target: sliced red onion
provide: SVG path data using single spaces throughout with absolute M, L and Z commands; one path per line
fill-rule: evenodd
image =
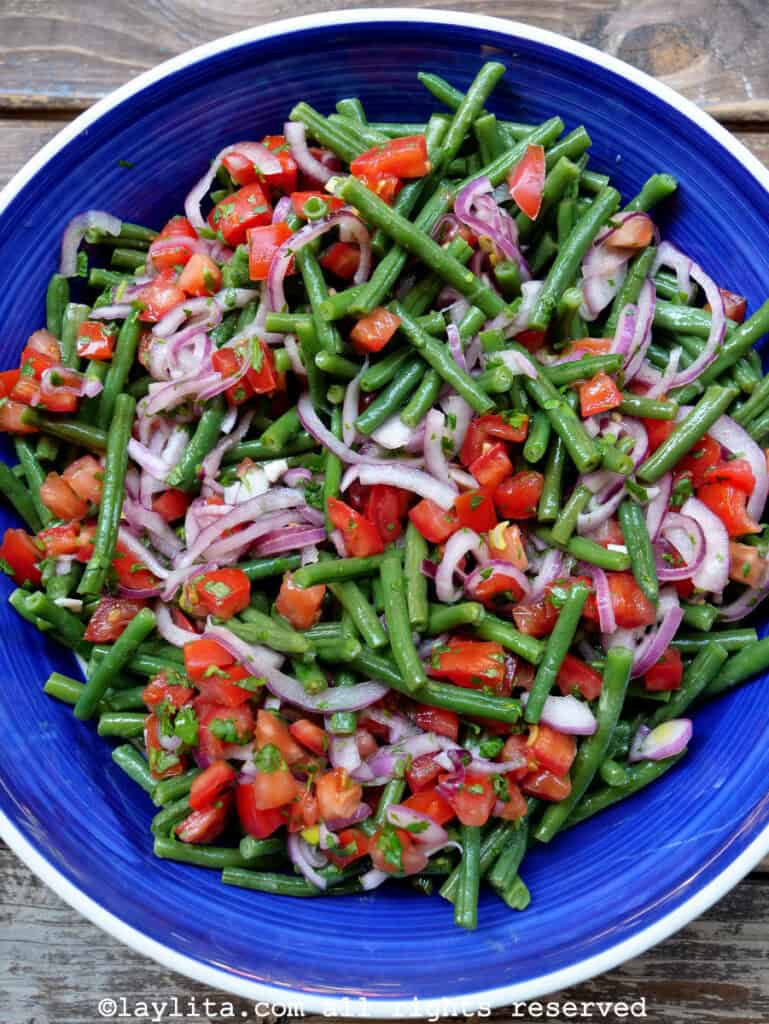
M 155 606 L 156 626 L 159 634 L 169 643 L 176 647 L 182 648 L 187 644 L 196 639 L 197 635 L 176 625 L 173 621 L 169 607 L 163 601 L 158 601 Z
M 359 413 L 360 393 L 360 384 L 362 375 L 368 368 L 368 359 L 366 359 L 358 373 L 348 384 L 345 393 L 342 409 L 342 441 L 348 447 L 356 441 L 358 434 L 355 425 L 355 421 Z
M 663 760 L 677 755 L 686 749 L 691 739 L 693 732 L 692 720 L 685 718 L 666 721 L 652 730 L 645 726 L 639 728 L 631 744 L 628 761 L 634 763 L 646 760 Z
M 259 143 L 244 142 L 227 146 L 217 154 L 206 173 L 189 192 L 185 200 L 184 208 L 186 217 L 196 230 L 208 227 L 201 211 L 201 203 L 209 191 L 224 156 L 231 152 L 238 152 L 247 156 L 261 175 L 279 174 L 281 170 L 280 159 L 266 147 Z
M 522 279 L 528 281 L 530 277 L 528 266 L 518 246 L 518 231 L 516 223 L 507 211 L 498 206 L 491 195 L 493 188 L 489 179 L 484 175 L 467 184 L 457 195 L 454 204 L 454 215 L 481 239 L 488 238 L 499 255 L 520 265 Z
M 474 413 L 468 402 L 460 396 L 455 394 L 451 394 L 441 400 L 441 406 L 446 416 L 446 435 L 454 452 L 461 450 L 468 429 Z
M 531 583 L 529 600 L 537 600 L 544 594 L 546 585 L 562 576 L 564 556 L 560 550 L 552 548 L 546 552 L 537 576 Z
M 287 848 L 290 860 L 309 883 L 324 891 L 327 886 L 327 880 L 316 870 L 311 861 L 311 846 L 297 833 L 289 833 L 287 841 Z
M 366 891 L 371 891 L 377 888 L 387 881 L 390 876 L 387 872 L 382 871 L 378 869 L 372 868 L 359 877 L 359 881 L 362 887 Z
M 652 384 L 646 393 L 646 397 L 654 399 L 660 398 L 665 395 L 672 386 L 678 372 L 678 368 L 682 351 L 681 347 L 676 347 L 671 350 L 667 366 L 662 374 L 657 374 L 657 378 Z M 636 379 L 639 380 L 639 374 L 636 374 Z M 651 370 L 651 367 L 646 368 L 641 369 Z
M 457 601 L 462 594 L 462 590 L 454 586 L 454 575 L 462 559 L 469 553 L 473 553 L 479 562 L 486 558 L 486 546 L 477 533 L 467 528 L 463 528 L 453 534 L 446 543 L 443 556 L 438 566 L 435 578 L 436 594 L 440 602 L 449 604 Z
M 326 539 L 326 531 L 324 527 L 298 525 L 293 527 L 283 528 L 276 536 L 267 538 L 260 543 L 254 552 L 257 557 L 266 557 L 323 543 Z
M 632 677 L 637 678 L 644 675 L 663 655 L 675 636 L 682 622 L 684 613 L 680 606 L 675 590 L 665 588 L 660 595 L 657 617 L 658 623 L 642 640 L 635 651 Z M 617 638 L 622 631 L 618 631 L 613 635 Z
M 372 810 L 370 806 L 362 801 L 357 807 L 352 814 L 342 818 L 328 818 L 325 823 L 330 831 L 337 831 L 350 827 L 368 819 L 372 815 Z M 358 771 L 365 766 L 361 765 Z
M 393 776 L 398 769 L 417 757 L 447 749 L 460 749 L 458 745 L 444 737 L 439 737 L 432 733 L 421 733 L 387 746 L 382 746 L 367 759 L 365 763 L 375 778 L 387 780 Z
M 396 828 L 405 830 L 416 843 L 423 845 L 444 844 L 448 839 L 448 834 L 445 829 L 428 816 L 401 804 L 391 804 L 385 811 L 387 821 Z
M 182 324 L 196 317 L 201 317 L 201 321 L 195 325 L 204 331 L 218 324 L 221 319 L 221 312 L 218 306 L 211 297 L 197 297 L 195 298 L 187 298 L 172 308 L 154 326 L 152 332 L 154 337 L 163 338 L 168 338 L 176 333 Z
M 386 484 L 416 493 L 433 501 L 443 509 L 447 510 L 451 508 L 457 496 L 457 488 L 452 484 L 444 484 L 419 469 L 392 463 L 370 465 L 366 463 L 360 467 L 359 480 L 365 487 L 377 484 Z
M 203 478 L 215 478 L 219 471 L 223 457 L 235 444 L 239 443 L 249 430 L 255 410 L 247 410 L 243 414 L 238 426 L 233 430 L 213 448 L 203 460 L 201 466 L 201 474 Z
M 128 456 L 138 465 L 152 476 L 161 481 L 164 480 L 169 471 L 167 464 L 161 457 L 152 454 L 147 448 L 134 438 L 130 438 L 128 444 Z
M 120 543 L 136 561 L 144 564 L 150 572 L 161 580 L 165 580 L 169 575 L 170 571 L 161 564 L 153 553 L 133 534 L 126 527 L 121 526 L 117 535 Z
M 346 444 L 335 436 L 321 421 L 308 394 L 304 393 L 300 398 L 297 404 L 298 415 L 303 427 L 319 444 L 333 453 L 344 463 L 349 464 L 371 465 L 378 468 L 388 469 L 394 466 L 393 462 L 385 462 L 377 455 L 366 455 L 354 451 Z M 398 463 L 399 468 L 414 464 L 403 460 Z
M 399 413 L 394 413 L 377 428 L 372 432 L 371 437 L 374 442 L 389 451 L 393 451 L 405 448 L 411 444 L 415 434 L 415 430 L 402 422 Z
M 62 239 L 60 264 L 59 273 L 65 277 L 73 277 L 77 272 L 77 257 L 79 247 L 87 231 L 92 228 L 98 229 L 107 234 L 114 236 L 119 236 L 122 226 L 122 221 L 108 212 L 96 210 L 89 210 L 73 217 L 65 229 Z
M 536 379 L 537 375 L 537 371 L 531 359 L 523 353 L 516 350 L 503 350 L 491 354 L 484 359 L 484 363 L 487 365 L 500 362 L 514 375 L 524 375 L 532 379 Z
M 252 545 L 277 531 L 297 525 L 302 516 L 302 510 L 292 508 L 287 510 L 264 515 L 243 529 L 227 536 L 222 536 L 205 550 L 205 559 L 222 564 L 236 562 Z
M 696 588 L 703 591 L 720 594 L 728 583 L 730 561 L 729 550 L 729 537 L 727 531 L 720 518 L 698 499 L 690 496 L 681 508 L 681 514 L 695 520 L 701 528 L 705 541 L 705 554 L 699 569 L 692 578 Z
M 89 319 L 94 320 L 112 320 L 125 319 L 130 315 L 133 310 L 133 306 L 129 303 L 116 303 L 109 305 L 94 307 L 89 314 Z
M 565 734 L 572 735 L 589 736 L 594 734 L 597 728 L 597 722 L 588 704 L 572 695 L 566 696 L 548 696 L 545 701 L 540 721 Z M 520 695 L 521 704 L 525 707 L 529 698 L 529 693 L 525 692 Z
M 657 539 L 662 522 L 667 512 L 673 485 L 672 475 L 667 473 L 657 481 L 658 492 L 648 504 L 646 512 L 646 524 L 652 543 Z
M 83 397 L 93 398 L 103 390 L 103 383 L 98 379 L 89 377 L 79 371 L 67 368 L 61 365 L 45 368 L 41 376 L 41 393 L 43 397 L 59 394 L 69 394 L 78 398 Z M 60 383 L 55 383 L 58 376 Z
M 743 458 L 750 464 L 755 480 L 755 486 L 747 501 L 746 510 L 749 516 L 758 521 L 762 517 L 769 492 L 769 474 L 767 470 L 767 459 L 762 449 L 738 423 L 728 416 L 722 415 L 707 432 L 735 458 Z
M 158 237 L 150 245 L 147 257 L 147 272 L 153 272 L 154 268 L 153 262 L 155 257 L 162 254 L 179 250 L 186 250 L 189 255 L 198 254 L 208 254 L 209 247 L 206 241 L 198 238 L 193 239 L 185 234 L 165 237 Z
M 624 367 L 625 381 L 631 380 L 642 366 L 646 353 L 651 342 L 653 321 L 656 304 L 656 291 L 652 280 L 648 277 L 641 286 L 637 303 L 637 316 L 635 328 Z
M 468 370 L 464 352 L 458 328 L 454 322 L 447 324 L 447 335 L 449 350 L 454 361 L 465 373 Z
M 603 634 L 611 634 L 615 632 L 617 627 L 608 580 L 605 571 L 599 567 L 584 562 L 580 569 L 592 578 L 596 595 L 596 601 L 599 618 L 599 628 Z
M 697 521 L 680 513 L 668 512 L 663 519 L 659 535 L 672 545 L 684 561 L 684 566 L 675 568 L 658 555 L 656 561 L 657 574 L 660 582 L 674 582 L 691 578 L 699 571 L 705 556 L 706 544 L 701 526 Z
M 606 492 L 595 494 L 588 504 L 587 511 L 578 516 L 577 526 L 578 534 L 583 535 L 590 533 L 613 516 L 624 498 L 624 485 L 620 477 L 612 486 L 609 496 L 606 496 Z
M 454 487 L 449 474 L 448 465 L 444 448 L 444 438 L 445 416 L 440 410 L 433 408 L 427 414 L 425 421 L 425 434 L 424 445 L 425 467 L 428 473 L 440 482 L 450 488 Z
M 349 773 L 353 773 L 362 763 L 355 735 L 349 736 L 332 736 L 329 745 L 329 758 L 331 765 L 335 768 L 343 768 Z
M 529 580 L 523 572 L 511 563 L 498 559 L 491 559 L 483 562 L 472 571 L 467 577 L 464 584 L 465 592 L 476 601 L 479 587 L 495 575 L 513 579 L 522 592 L 520 597 L 516 596 L 514 600 L 529 600 L 531 588 Z
M 159 514 L 126 497 L 123 503 L 122 514 L 129 526 L 137 532 L 145 531 L 149 534 L 153 545 L 160 553 L 169 558 L 173 558 L 182 550 L 182 543 L 178 536 Z
M 284 126 L 284 134 L 290 148 L 292 156 L 300 170 L 322 184 L 326 183 L 333 174 L 331 170 L 312 155 L 307 144 L 304 124 L 297 122 L 286 122 Z
M 721 606 L 718 611 L 719 619 L 730 622 L 742 619 L 753 612 L 769 595 L 769 580 L 765 577 L 761 586 L 747 589 L 734 601 L 729 604 Z

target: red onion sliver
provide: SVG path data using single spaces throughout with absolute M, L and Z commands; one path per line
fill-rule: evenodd
M 87 231 L 91 228 L 95 228 L 113 236 L 119 236 L 122 226 L 122 221 L 108 212 L 96 210 L 89 210 L 73 217 L 66 226 L 62 239 L 60 264 L 59 273 L 65 277 L 73 277 L 77 272 L 77 256 L 79 247 Z
M 454 575 L 460 562 L 467 554 L 472 552 L 478 561 L 483 561 L 486 556 L 486 546 L 477 533 L 467 528 L 462 528 L 446 541 L 443 557 L 438 566 L 435 578 L 436 595 L 439 601 L 449 604 L 458 600 L 462 592 L 461 588 L 454 587 Z
M 685 502 L 680 511 L 683 516 L 688 516 L 699 524 L 705 539 L 705 554 L 699 569 L 692 578 L 696 588 L 705 591 L 720 594 L 728 583 L 730 561 L 729 550 L 729 536 L 720 518 L 698 499 L 691 497 Z
M 743 458 L 749 462 L 755 478 L 755 486 L 747 501 L 746 509 L 749 516 L 758 521 L 762 517 L 769 492 L 769 474 L 767 470 L 767 459 L 762 449 L 738 423 L 728 416 L 722 415 L 707 432 L 734 457 Z

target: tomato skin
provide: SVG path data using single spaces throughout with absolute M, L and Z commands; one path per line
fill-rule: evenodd
M 677 649 L 669 647 L 656 664 L 651 667 L 644 677 L 644 684 L 646 689 L 653 692 L 670 691 L 680 689 L 683 673 L 683 667 L 681 655 Z
M 756 481 L 750 463 L 744 459 L 735 459 L 728 462 L 720 462 L 714 466 L 708 467 L 704 474 L 704 483 L 729 484 L 749 495 L 753 493 Z
M 284 575 L 275 605 L 277 612 L 291 624 L 296 630 L 305 630 L 310 628 L 318 622 L 322 613 L 322 606 L 326 591 L 326 584 L 319 584 L 305 588 L 300 588 L 294 584 L 290 572 Z
M 357 321 L 350 333 L 350 338 L 356 351 L 362 354 L 378 352 L 386 346 L 397 330 L 401 322 L 399 317 L 383 307 L 376 307 L 372 312 Z
M 394 175 L 390 174 L 361 174 L 357 175 L 358 179 L 367 188 L 389 205 L 393 205 L 391 204 L 403 186 L 401 179 Z
M 146 602 L 132 599 L 102 596 L 89 621 L 84 637 L 86 641 L 97 643 L 113 642 L 118 639 L 128 625 L 142 608 L 146 606 Z
M 81 519 L 88 513 L 88 503 L 78 496 L 68 482 L 56 472 L 50 472 L 44 480 L 39 492 L 41 500 L 56 518 L 68 520 Z
M 579 658 L 567 652 L 557 677 L 557 682 L 562 695 L 571 695 L 575 689 L 586 699 L 590 701 L 595 699 L 599 696 L 602 685 L 602 676 Z
M 505 820 L 518 820 L 526 816 L 528 812 L 528 804 L 519 787 L 512 776 L 513 773 L 508 773 L 505 777 L 507 785 L 507 800 L 499 799 L 502 804 L 501 808 L 497 805 L 495 811 L 495 815 Z
M 764 582 L 769 564 L 756 547 L 731 541 L 729 546 L 730 554 L 730 579 L 750 587 L 758 587 Z
M 654 606 L 642 592 L 631 573 L 620 573 L 606 572 L 616 624 L 621 628 L 632 629 L 655 624 L 656 619 L 656 610 Z M 584 617 L 594 622 L 599 621 L 595 594 L 589 594 L 583 613 Z
M 531 747 L 526 736 L 522 734 L 512 734 L 506 740 L 499 757 L 500 762 L 512 761 L 523 757 L 526 762 L 519 768 L 507 774 L 507 778 L 518 783 L 529 774 L 537 770 L 539 766 L 533 756 Z
M 212 763 L 202 773 L 193 780 L 189 795 L 189 802 L 194 811 L 202 811 L 213 803 L 227 790 L 232 786 L 236 778 L 236 773 L 227 761 L 220 760 Z
M 262 709 L 257 712 L 256 731 L 256 744 L 259 749 L 269 745 L 277 747 L 286 763 L 290 766 L 307 760 L 307 754 L 292 736 L 287 725 L 270 712 Z
M 646 430 L 649 444 L 649 450 L 651 454 L 658 449 L 661 445 L 672 433 L 675 427 L 675 423 L 671 421 L 646 419 L 641 419 L 642 424 Z
M 145 687 L 142 693 L 143 702 L 152 710 L 156 710 L 157 706 L 165 702 L 177 710 L 193 699 L 195 692 L 191 687 L 169 683 L 165 672 L 154 676 Z
M 96 527 L 95 523 L 83 523 L 77 521 L 42 530 L 38 535 L 39 542 L 43 545 L 46 557 L 55 557 L 71 555 L 81 562 L 86 562 L 90 559 L 93 549 L 93 538 L 95 534 Z
M 550 802 L 558 802 L 569 796 L 571 792 L 571 781 L 568 776 L 560 778 L 544 768 L 529 775 L 521 782 L 520 787 L 525 793 Z
M 284 815 L 276 809 L 264 811 L 257 809 L 254 802 L 253 783 L 241 783 L 235 787 L 235 797 L 237 813 L 241 824 L 245 832 L 255 838 L 266 838 L 273 834 L 285 821 Z
M 343 849 L 354 845 L 354 852 L 342 856 L 332 850 L 327 851 L 327 855 L 330 861 L 340 868 L 345 867 L 369 853 L 371 838 L 357 828 L 342 829 L 338 834 L 339 848 Z
M 489 447 L 470 464 L 469 471 L 481 487 L 496 488 L 504 480 L 513 473 L 513 466 L 502 443 L 497 441 Z
M 353 557 L 362 557 L 382 553 L 384 549 L 384 544 L 375 525 L 364 516 L 357 512 L 345 503 L 335 498 L 328 498 L 328 514 L 334 527 L 341 531 L 348 554 Z
M 27 407 L 26 404 L 9 399 L 4 399 L 0 405 L 0 432 L 7 432 L 17 434 L 35 434 L 39 432 L 37 427 L 26 424 L 22 421 L 22 417 Z
M 292 802 L 298 794 L 300 785 L 293 777 L 287 767 L 269 772 L 259 772 L 252 783 L 254 807 L 261 811 L 276 809 Z
M 360 248 L 350 243 L 338 241 L 332 244 L 320 259 L 321 266 L 342 280 L 348 281 L 353 278 L 358 268 L 360 260 Z
M 289 727 L 289 732 L 294 739 L 313 753 L 320 756 L 326 755 L 328 748 L 328 738 L 326 732 L 319 726 L 308 719 L 301 719 L 292 723 Z
M 211 229 L 219 234 L 226 245 L 234 247 L 245 242 L 248 230 L 272 222 L 272 207 L 259 182 L 253 182 L 219 201 L 209 213 L 208 222 Z
M 10 394 L 18 381 L 20 376 L 20 369 L 13 369 L 0 372 L 0 398 L 7 398 Z
M 153 497 L 152 509 L 168 523 L 174 522 L 184 517 L 191 501 L 191 496 L 179 489 L 172 488 Z
M 229 619 L 248 606 L 250 599 L 250 581 L 244 572 L 236 568 L 222 568 L 194 577 L 184 586 L 185 601 L 187 601 L 187 587 L 193 588 L 194 594 L 189 600 L 190 605 L 199 606 L 203 612 L 224 619 Z
M 369 175 L 376 177 L 382 175 L 392 175 L 396 177 L 409 179 L 422 177 L 430 171 L 431 165 L 428 156 L 425 135 L 414 135 L 395 138 L 383 145 L 375 146 L 357 157 L 350 163 L 350 171 L 354 176 Z
M 242 666 L 237 664 L 230 654 L 215 641 L 203 639 L 192 639 L 184 647 L 185 671 L 195 684 L 206 702 L 230 708 L 236 708 L 246 703 L 253 694 L 247 689 L 237 683 L 249 677 L 249 672 Z
M 496 801 L 496 797 L 492 783 L 489 776 L 471 772 L 467 772 L 464 781 L 458 790 L 446 793 L 446 798 L 461 823 L 467 826 L 482 826 L 488 821 Z
M 316 783 L 316 790 L 321 820 L 348 819 L 356 810 L 362 799 L 362 786 L 351 780 L 346 770 L 342 768 L 336 768 L 321 774 Z
M 151 244 L 150 249 L 150 256 L 155 267 L 161 270 L 166 269 L 172 269 L 187 262 L 192 254 L 191 249 L 185 245 L 181 245 L 177 248 L 169 248 L 159 252 L 154 251 Z M 197 239 L 197 233 L 185 216 L 175 216 L 170 219 L 158 235 L 156 241 L 173 237 Z
M 433 543 L 442 543 L 455 533 L 459 529 L 460 525 L 454 510 L 444 510 L 432 500 L 425 498 L 410 509 L 408 514 L 410 520 L 425 539 Z
M 416 715 L 416 724 L 425 731 L 444 736 L 456 741 L 458 737 L 459 725 L 459 719 L 456 713 L 448 710 L 420 704 L 417 708 Z
M 195 253 L 188 260 L 178 279 L 178 286 L 190 296 L 197 297 L 211 296 L 220 290 L 222 282 L 222 272 L 211 257 L 202 253 Z
M 450 639 L 446 648 L 439 649 L 439 653 L 433 655 L 430 673 L 434 678 L 447 679 L 458 686 L 479 689 L 487 687 L 500 694 L 505 688 L 505 660 L 503 648 L 497 643 L 490 642 Z
M 729 484 L 708 483 L 700 487 L 697 491 L 697 496 L 723 523 L 730 537 L 738 537 L 748 534 L 761 532 L 760 525 L 747 514 L 746 505 L 748 497 L 745 491 Z
M 224 792 L 214 804 L 200 810 L 195 810 L 179 824 L 175 828 L 175 833 L 180 841 L 191 844 L 209 844 L 219 836 L 225 828 L 232 804 L 232 795 Z
M 363 513 L 375 525 L 382 540 L 386 544 L 397 539 L 401 535 L 403 527 L 402 518 L 405 514 L 408 507 L 409 493 L 383 483 L 372 486 L 365 501 Z
M 720 288 L 718 290 L 723 301 L 725 314 L 728 319 L 738 323 L 742 323 L 745 317 L 747 306 L 747 302 L 746 297 L 732 292 L 726 289 Z M 703 308 L 710 313 L 711 310 L 710 303 L 706 303 Z
M 641 214 L 628 219 L 608 236 L 607 241 L 609 247 L 623 250 L 645 248 L 650 244 L 654 236 L 654 224 L 646 214 Z
M 247 236 L 249 251 L 249 278 L 254 281 L 262 281 L 267 279 L 271 262 L 275 254 L 283 243 L 292 235 L 291 227 L 284 221 L 274 224 L 270 224 L 250 229 Z M 290 264 L 288 272 L 293 272 L 293 264 Z
M 115 547 L 115 556 L 112 563 L 112 567 L 116 574 L 120 584 L 127 590 L 142 590 L 157 587 L 158 581 L 145 565 L 128 552 L 119 541 Z
M 488 488 L 477 488 L 479 489 L 465 492 L 456 499 L 453 506 L 460 526 L 481 533 L 493 529 L 497 523 L 497 516 L 492 490 Z
M 402 805 L 418 813 L 424 814 L 440 825 L 444 825 L 454 817 L 454 809 L 438 791 L 436 787 L 422 789 L 404 801 Z
M 497 486 L 494 492 L 494 503 L 500 516 L 506 519 L 518 520 L 531 518 L 536 516 L 538 503 L 544 486 L 544 478 L 542 474 L 531 470 L 524 470 L 515 474 Z
M 319 820 L 319 815 L 317 799 L 314 793 L 309 788 L 301 790 L 288 808 L 288 829 L 290 833 L 301 831 L 317 824 Z
M 520 603 L 515 606 L 512 613 L 516 626 L 520 632 L 539 638 L 549 635 L 552 631 L 558 618 L 558 611 L 548 598 L 542 598 L 536 601 L 527 603 Z
M 171 268 L 163 270 L 138 293 L 137 300 L 144 306 L 138 320 L 154 323 L 162 319 L 167 313 L 185 300 L 187 296 L 183 290 L 176 284 L 176 272 Z
M 98 505 L 101 499 L 103 484 L 103 466 L 94 456 L 85 455 L 71 463 L 62 473 L 62 477 L 81 500 Z
M 233 664 L 235 660 L 227 650 L 214 640 L 204 639 L 197 639 L 185 644 L 183 651 L 185 670 L 188 676 L 194 681 L 205 679 L 210 668 L 224 668 Z
M 237 737 L 244 743 L 250 742 L 254 732 L 254 723 L 253 714 L 248 703 L 233 707 L 211 702 L 204 694 L 194 700 L 194 706 L 198 719 L 198 753 L 207 761 L 224 759 L 225 742 L 213 733 L 214 721 L 231 722 Z
M 713 467 L 717 466 L 721 461 L 721 446 L 709 435 L 704 435 L 695 445 L 686 456 L 679 461 L 674 468 L 674 473 L 676 477 L 686 474 L 691 478 L 692 486 L 696 489 L 706 482 L 708 471 Z
M 499 441 L 518 443 L 525 441 L 528 433 L 528 417 L 517 415 L 514 422 L 509 422 L 502 414 L 485 414 L 471 420 L 460 453 L 460 460 L 465 467 L 469 467 L 484 451 L 489 438 Z
M 77 355 L 81 358 L 99 361 L 106 361 L 112 359 L 116 337 L 115 333 L 107 330 L 103 323 L 96 321 L 85 321 L 79 326 L 76 344 Z
M 0 558 L 9 564 L 13 570 L 13 579 L 20 585 L 26 582 L 30 582 L 34 585 L 40 585 L 42 577 L 36 563 L 41 559 L 42 554 L 33 537 L 22 529 L 9 528 L 5 531 L 0 549 Z
M 402 872 L 407 875 L 417 873 L 423 870 L 427 863 L 427 855 L 417 847 L 410 835 L 405 830 L 397 829 L 393 830 L 400 848 L 399 863 L 393 863 L 392 854 L 388 855 L 392 842 L 392 834 L 387 834 L 387 844 L 383 845 L 384 830 L 379 829 L 370 840 L 369 853 L 375 868 L 387 873 Z
M 531 728 L 529 742 L 531 755 L 539 766 L 548 770 L 558 777 L 565 776 L 569 771 L 576 755 L 577 748 L 574 736 L 564 734 L 545 724 L 541 723 Z
M 622 403 L 622 395 L 613 379 L 606 373 L 600 372 L 591 379 L 580 384 L 578 388 L 582 418 L 587 418 L 616 408 Z
M 406 770 L 405 777 L 412 793 L 417 793 L 433 785 L 444 771 L 435 761 L 433 753 L 426 753 L 414 759 Z
M 528 561 L 523 544 L 521 529 L 515 524 L 510 524 L 506 521 L 501 521 L 493 530 L 489 532 L 487 541 L 491 557 L 497 560 L 505 561 L 524 572 L 528 567 Z
M 511 198 L 527 216 L 533 220 L 537 219 L 541 206 L 546 171 L 544 146 L 536 145 L 529 145 L 523 157 L 515 166 L 508 176 L 507 181 Z

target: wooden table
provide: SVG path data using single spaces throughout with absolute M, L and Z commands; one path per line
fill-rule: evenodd
M 132 76 L 194 45 L 247 26 L 330 7 L 328 0 L 206 0 L 57 0 L 4 0 L 0 7 L 0 185 L 71 117 Z M 722 120 L 761 158 L 769 161 L 769 29 L 764 25 L 766 4 L 759 0 L 617 0 L 495 0 L 449 4 L 445 5 L 522 20 L 580 39 L 624 59 L 672 85 Z M 154 1000 L 225 998 L 140 957 L 81 918 L 35 878 L 17 858 L 0 845 L 0 1013 L 5 1024 L 90 1024 L 98 1019 L 96 1006 L 101 997 Z M 646 999 L 647 1020 L 658 1024 L 719 1023 L 758 1024 L 769 1021 L 769 860 L 718 905 L 680 933 L 627 965 L 559 996 L 563 999 L 612 1001 Z M 237 1016 L 252 1021 L 252 1008 L 244 1001 L 233 999 Z M 173 1024 L 200 1024 L 203 1016 L 183 1012 Z M 512 1019 L 509 1009 L 495 1012 L 494 1022 Z M 335 8 L 362 6 L 354 0 L 336 0 Z M 370 0 L 370 6 L 389 6 Z

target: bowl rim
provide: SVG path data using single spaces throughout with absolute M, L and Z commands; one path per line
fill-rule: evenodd
M 238 46 L 302 32 L 331 24 L 341 26 L 365 22 L 393 23 L 397 22 L 428 23 L 487 31 L 540 44 L 576 56 L 616 74 L 677 110 L 722 146 L 769 192 L 769 170 L 735 137 L 698 106 L 661 81 L 598 49 L 555 32 L 512 20 L 454 10 L 393 7 L 378 9 L 362 7 L 343 11 L 326 11 L 274 21 L 212 40 L 176 56 L 135 77 L 100 100 L 57 133 L 12 178 L 0 193 L 0 215 L 17 195 L 60 150 L 103 115 L 167 75 Z M 43 882 L 84 917 L 137 952 L 189 978 L 244 998 L 331 1016 L 349 1016 L 357 998 L 347 995 L 321 995 L 253 981 L 174 951 L 120 919 L 74 885 L 34 847 L 19 828 L 0 809 L 0 837 Z M 469 1011 L 527 1002 L 582 982 L 639 955 L 676 932 L 717 902 L 769 853 L 769 825 L 713 879 L 661 919 L 607 949 L 562 968 L 520 982 L 481 990 L 450 1000 L 453 1007 Z M 377 1019 L 427 1016 L 435 1011 L 436 999 L 383 999 L 366 997 L 364 1016 Z M 750 816 L 741 827 L 751 828 Z

